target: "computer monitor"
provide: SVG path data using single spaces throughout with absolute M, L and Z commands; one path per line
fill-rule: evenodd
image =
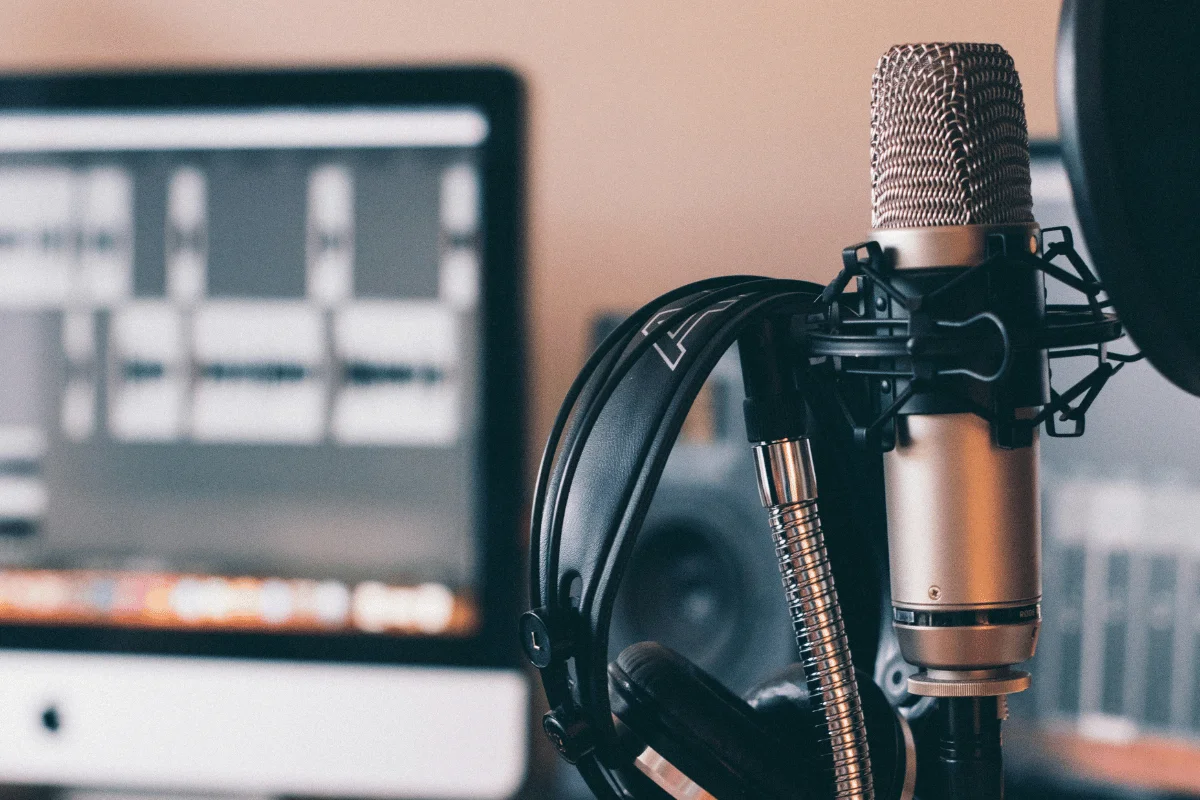
M 435 68 L 350 71 L 9 77 L 0 85 L 0 782 L 283 794 L 478 798 L 511 796 L 524 778 L 528 735 L 528 686 L 517 666 L 512 626 L 517 606 L 523 427 L 520 247 L 522 105 L 518 79 L 500 68 Z

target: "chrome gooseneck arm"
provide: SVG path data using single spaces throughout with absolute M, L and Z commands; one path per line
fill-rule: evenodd
M 871 800 L 874 796 L 867 736 L 854 670 L 817 507 L 817 487 L 809 440 L 801 437 L 755 444 L 754 451 L 760 496 L 769 513 L 770 525 L 795 633 L 814 708 L 821 716 L 826 728 L 835 797 L 839 800 Z

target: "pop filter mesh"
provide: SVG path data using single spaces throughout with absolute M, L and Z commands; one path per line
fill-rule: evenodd
M 883 228 L 981 224 L 1016 224 L 1032 222 L 1028 136 L 1020 81 L 1011 56 L 999 44 L 933 43 L 894 46 L 880 59 L 872 82 L 871 165 L 872 169 L 872 227 Z

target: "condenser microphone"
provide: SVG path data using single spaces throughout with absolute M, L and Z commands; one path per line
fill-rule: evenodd
M 971 405 L 916 390 L 894 421 L 894 447 L 884 457 L 893 622 L 903 657 L 921 670 L 909 680 L 910 693 L 941 698 L 942 748 L 948 797 L 999 797 L 1002 790 L 999 724 L 1005 713 L 1005 695 L 1028 688 L 1029 675 L 1012 667 L 1033 657 L 1039 628 L 1041 592 L 1037 430 L 985 419 Z M 871 136 L 872 234 L 896 283 L 943 299 L 937 312 L 941 326 L 959 325 L 963 342 L 996 334 L 994 300 L 1002 294 L 1012 316 L 1040 319 L 1045 310 L 1040 277 L 1014 269 L 1010 276 L 998 271 L 969 288 L 952 284 L 967 269 L 1003 252 L 1040 253 L 1042 234 L 1032 215 L 1028 139 L 1020 81 L 1009 53 L 996 44 L 941 43 L 894 46 L 880 60 L 873 80 Z M 1029 348 L 1002 364 L 1003 357 L 983 356 L 959 378 L 982 406 L 1008 405 L 1013 419 L 1032 418 L 1044 401 L 1048 379 L 1046 352 Z M 882 316 L 897 316 L 892 299 L 880 295 L 875 302 Z M 906 387 L 891 385 L 892 398 Z
M 892 592 L 897 634 L 906 659 L 927 670 L 911 682 L 915 692 L 946 696 L 1009 692 L 1026 687 L 1029 678 L 1007 669 L 1033 656 L 1038 628 L 1041 591 L 1036 429 L 1025 440 L 997 441 L 987 420 L 971 412 L 912 403 L 897 420 L 896 445 L 885 457 Z M 947 279 L 938 269 L 976 266 L 999 248 L 1039 250 L 1040 231 L 1032 215 L 1028 141 L 1021 86 L 1011 57 L 999 44 L 954 44 L 896 45 L 880 59 L 872 85 L 872 238 L 882 245 L 887 262 L 902 280 L 931 284 Z M 1018 378 L 1027 380 L 1032 402 L 1043 383 L 1046 361 L 1035 354 Z M 1041 313 L 1043 300 L 1031 292 L 1027 314 Z

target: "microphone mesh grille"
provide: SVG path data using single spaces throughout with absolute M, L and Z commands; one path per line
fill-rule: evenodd
M 912 227 L 977 224 L 1005 224 L 1033 222 L 1028 139 L 1021 84 L 1011 56 L 999 44 L 935 43 L 893 46 L 879 61 L 872 83 L 872 121 L 871 154 L 873 227 Z

